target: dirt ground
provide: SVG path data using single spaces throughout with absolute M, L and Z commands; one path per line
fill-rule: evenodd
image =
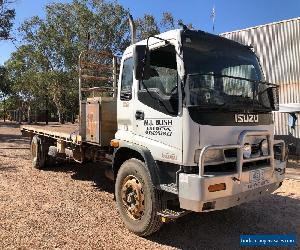
M 291 163 L 292 171 L 281 187 L 272 194 L 255 201 L 226 210 L 201 214 L 193 213 L 174 222 L 166 224 L 159 232 L 145 239 L 134 235 L 127 231 L 119 217 L 113 199 L 113 184 L 104 177 L 103 169 L 98 166 L 82 166 L 72 163 L 68 163 L 42 171 L 32 169 L 29 154 L 29 140 L 21 137 L 18 125 L 0 123 L 0 249 L 145 249 L 168 249 L 172 248 L 187 249 L 239 249 L 239 234 L 282 234 L 297 233 L 299 242 L 300 230 L 300 180 L 295 177 L 300 177 L 300 164 L 296 162 Z

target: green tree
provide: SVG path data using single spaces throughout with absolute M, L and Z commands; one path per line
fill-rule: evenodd
M 136 22 L 137 34 L 137 40 L 142 40 L 147 38 L 150 36 L 156 35 L 160 33 L 160 29 L 156 20 L 154 16 L 149 14 L 145 14 L 142 18 L 138 18 L 135 22 Z
M 15 17 L 15 10 L 9 7 L 9 2 L 6 0 L 0 0 L 0 40 L 4 40 L 9 39 L 10 33 L 11 30 L 13 25 L 13 21 Z
M 4 66 L 0 66 L 0 95 L 8 95 L 11 91 L 9 83 L 7 80 L 7 70 Z
M 65 4 L 58 3 L 46 5 L 46 16 L 44 20 L 36 16 L 23 23 L 20 29 L 24 40 L 27 44 L 26 55 L 27 59 L 22 61 L 29 64 L 25 66 L 26 71 L 32 75 L 32 79 L 24 79 L 27 74 L 22 74 L 22 79 L 26 81 L 30 86 L 31 92 L 34 96 L 47 95 L 54 103 L 57 109 L 60 119 L 70 107 L 77 113 L 73 108 L 79 105 L 74 105 L 74 101 L 78 102 L 77 66 L 78 56 L 81 51 L 85 49 L 100 50 L 107 50 L 115 54 L 121 54 L 123 50 L 129 43 L 130 36 L 127 17 L 128 13 L 122 6 L 114 2 L 91 1 L 77 0 L 71 3 Z M 35 82 L 36 87 L 31 87 L 33 78 Z
M 161 26 L 166 30 L 174 29 L 175 27 L 175 23 L 174 18 L 172 14 L 173 13 L 167 12 L 163 12 L 163 16 L 161 22 Z
M 6 113 L 7 107 L 6 100 L 9 95 L 11 92 L 10 84 L 7 77 L 8 73 L 6 68 L 2 66 L 0 66 L 0 102 L 1 106 L 0 109 L 1 112 L 0 117 L 2 116 L 4 119 L 4 123 L 6 119 Z
M 8 77 L 12 85 L 12 92 L 24 101 L 28 107 L 35 108 L 46 108 L 46 103 L 50 107 L 54 106 L 61 121 L 63 117 L 67 112 L 78 113 L 78 57 L 81 51 L 89 49 L 99 51 L 104 50 L 116 55 L 122 55 L 124 50 L 130 43 L 130 32 L 128 20 L 129 11 L 115 1 L 87 0 L 74 0 L 69 3 L 54 3 L 46 5 L 45 10 L 45 18 L 34 16 L 22 23 L 19 29 L 20 35 L 23 43 L 5 64 L 6 69 L 9 72 Z M 153 15 L 147 14 L 136 20 L 137 32 L 137 39 L 143 39 L 151 35 L 155 35 L 164 29 L 174 28 L 174 19 L 171 13 L 165 12 L 160 22 L 155 19 Z

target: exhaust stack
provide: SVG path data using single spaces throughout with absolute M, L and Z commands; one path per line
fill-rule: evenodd
M 128 19 L 129 17 L 129 22 L 131 33 L 131 44 L 134 44 L 136 41 L 136 27 L 133 19 L 131 14 L 129 14 Z

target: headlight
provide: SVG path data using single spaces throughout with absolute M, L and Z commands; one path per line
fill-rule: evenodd
M 263 139 L 260 143 L 260 150 L 262 155 L 265 156 L 269 155 L 269 150 L 268 141 L 265 139 Z
M 243 149 L 243 154 L 244 158 L 250 158 L 251 156 L 251 145 L 249 143 L 245 143 Z

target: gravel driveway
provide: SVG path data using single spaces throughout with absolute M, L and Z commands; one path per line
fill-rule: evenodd
M 66 163 L 60 166 L 42 171 L 32 169 L 29 154 L 29 141 L 21 136 L 17 125 L 5 125 L 0 123 L 0 249 L 141 249 L 173 248 L 188 249 L 239 249 L 239 234 L 252 234 L 297 233 L 299 242 L 300 230 L 300 180 L 292 179 L 286 179 L 282 187 L 271 195 L 249 203 L 223 211 L 199 214 L 193 213 L 182 218 L 173 223 L 166 224 L 159 232 L 145 239 L 129 233 L 123 225 L 118 215 L 113 198 L 113 184 L 105 178 L 102 168 L 98 166 L 82 166 L 72 163 Z

